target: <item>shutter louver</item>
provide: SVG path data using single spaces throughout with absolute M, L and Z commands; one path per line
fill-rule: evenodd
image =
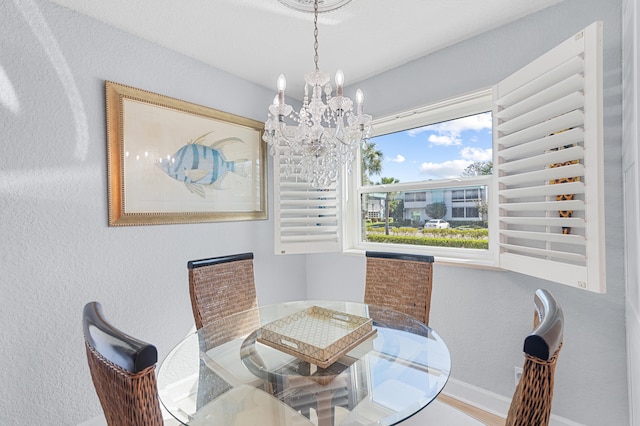
M 503 268 L 597 292 L 604 292 L 605 288 L 602 135 L 602 82 L 601 23 L 597 22 L 498 84 L 494 89 L 494 173 L 497 177 L 496 182 L 499 247 L 499 264 Z
M 313 187 L 294 173 L 287 173 L 287 147 L 282 145 L 279 154 L 274 157 L 274 191 L 275 207 L 274 211 L 275 229 L 275 254 L 289 254 L 335 252 L 341 250 L 341 243 L 339 223 L 339 198 L 336 184 L 323 188 Z

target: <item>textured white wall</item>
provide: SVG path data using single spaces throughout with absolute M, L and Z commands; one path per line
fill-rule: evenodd
M 82 338 L 81 315 L 83 304 L 94 299 L 102 302 L 106 316 L 129 333 L 158 345 L 160 360 L 193 325 L 188 289 L 186 262 L 191 259 L 253 250 L 258 298 L 263 304 L 306 297 L 304 256 L 273 256 L 272 220 L 226 223 L 111 228 L 107 226 L 107 188 L 104 80 L 110 80 L 263 121 L 273 94 L 269 91 L 113 29 L 51 3 L 38 0 L 2 0 L 0 6 L 0 321 L 0 424 L 51 425 L 74 425 L 102 413 L 88 371 Z
M 0 424 L 72 425 L 101 413 L 86 367 L 80 320 L 82 306 L 89 300 L 101 300 L 108 316 L 132 334 L 157 344 L 161 359 L 192 325 L 186 278 L 187 259 L 254 250 L 259 301 L 263 303 L 304 298 L 361 298 L 364 286 L 364 259 L 351 255 L 273 256 L 272 221 L 120 228 L 107 228 L 104 83 L 107 79 L 260 120 L 273 93 L 103 25 L 43 0 L 7 0 L 0 2 L 0 234 L 2 238 L 0 257 L 0 364 Z M 607 242 L 608 294 L 593 295 L 511 273 L 438 266 L 436 270 L 431 323 L 447 341 L 453 354 L 454 378 L 510 397 L 513 388 L 513 366 L 522 363 L 519 344 L 531 321 L 532 293 L 538 286 L 550 289 L 565 307 L 567 336 L 558 367 L 554 412 L 586 425 L 627 424 L 621 175 L 620 164 L 620 14 L 620 0 L 567 0 L 555 7 L 359 84 L 367 94 L 369 111 L 378 116 L 491 85 L 598 18 L 605 22 L 605 132 L 607 176 Z
M 522 366 L 522 340 L 531 328 L 533 309 L 533 294 L 536 288 L 546 288 L 556 296 L 564 309 L 566 322 L 565 341 L 557 366 L 553 413 L 585 425 L 628 425 L 627 380 L 625 329 L 624 241 L 621 161 L 621 0 L 566 0 L 557 5 L 511 24 L 419 59 L 358 84 L 367 94 L 369 114 L 380 116 L 490 86 L 597 20 L 604 21 L 604 120 L 606 212 L 607 295 L 593 294 L 515 273 L 436 265 L 430 323 L 446 341 L 452 353 L 452 377 L 509 398 L 514 391 L 514 366 Z M 361 287 L 346 290 L 351 299 L 364 293 L 364 260 L 350 255 L 333 254 L 309 258 L 307 274 L 309 298 L 329 299 L 338 297 L 345 291 L 340 283 L 346 270 L 349 280 Z

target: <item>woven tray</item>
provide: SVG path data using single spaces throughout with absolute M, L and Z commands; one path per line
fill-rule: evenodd
M 311 307 L 265 325 L 258 332 L 257 341 L 325 369 L 335 362 L 342 356 L 377 332 L 372 326 L 372 319 L 344 313 L 315 306 Z

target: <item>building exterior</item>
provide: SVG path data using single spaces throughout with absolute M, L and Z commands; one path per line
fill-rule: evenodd
M 452 222 L 480 222 L 487 219 L 482 215 L 483 207 L 487 202 L 487 193 L 486 186 L 475 186 L 471 187 L 438 189 L 418 191 L 410 191 L 399 193 L 393 199 L 404 201 L 403 218 L 421 225 L 428 220 L 434 218 L 442 219 Z M 384 219 L 384 213 L 385 193 L 370 193 L 366 199 L 367 219 Z M 432 217 L 428 212 L 428 206 L 437 203 L 444 203 L 447 213 L 442 217 Z

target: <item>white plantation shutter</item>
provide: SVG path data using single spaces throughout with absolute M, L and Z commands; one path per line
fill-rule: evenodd
M 274 197 L 275 203 L 274 214 L 275 228 L 274 237 L 276 254 L 316 253 L 325 252 L 336 252 L 341 250 L 341 236 L 339 220 L 339 204 L 338 187 L 335 183 L 328 187 L 322 188 L 315 188 L 295 174 L 286 174 L 286 147 L 282 146 L 279 154 L 274 157 Z
M 605 292 L 604 206 L 603 198 L 602 65 L 602 24 L 598 21 L 512 75 L 494 87 L 494 195 L 499 241 L 499 263 L 502 268 L 597 292 Z

